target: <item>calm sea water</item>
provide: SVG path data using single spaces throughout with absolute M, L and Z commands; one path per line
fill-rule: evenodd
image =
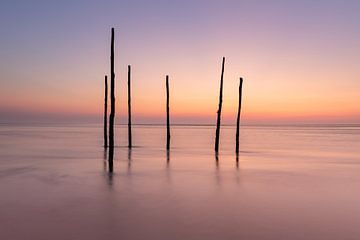
M 6 240 L 29 239 L 128 239 L 278 239 L 360 239 L 360 126 L 288 126 L 266 127 L 244 126 L 241 130 L 241 152 L 237 164 L 234 152 L 235 128 L 223 127 L 221 133 L 221 149 L 217 161 L 213 150 L 214 127 L 200 127 L 180 126 L 172 128 L 172 150 L 168 157 L 165 150 L 165 128 L 153 126 L 136 126 L 133 130 L 135 147 L 130 152 L 126 147 L 126 128 L 117 126 L 114 174 L 107 173 L 106 154 L 102 147 L 102 130 L 101 125 L 31 126 L 0 125 L 0 239 Z

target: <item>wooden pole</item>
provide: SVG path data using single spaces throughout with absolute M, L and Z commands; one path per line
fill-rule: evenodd
M 167 100 L 166 105 L 167 121 L 167 140 L 166 149 L 169 150 L 170 150 L 170 124 L 169 107 L 169 77 L 170 76 L 166 75 L 166 94 Z
M 114 63 L 114 28 L 112 28 L 111 31 L 111 58 L 110 56 L 111 64 L 111 87 L 110 91 L 111 101 L 111 105 L 109 121 L 109 143 L 110 147 L 114 147 L 114 128 L 115 108 L 115 91 L 114 93 L 115 87 L 115 82 Z
M 238 105 L 237 120 L 236 137 L 236 154 L 240 153 L 239 152 L 239 136 L 240 120 L 241 107 L 242 101 L 242 88 L 243 80 L 244 79 L 240 78 L 239 89 L 239 101 Z M 237 159 L 238 161 L 238 158 Z
M 132 131 L 131 126 L 132 128 L 131 119 L 131 67 L 132 66 L 128 65 L 128 148 L 132 148 Z
M 217 114 L 217 124 L 216 129 L 215 146 L 215 152 L 218 152 L 219 148 L 219 137 L 220 133 L 221 115 L 222 105 L 223 87 L 223 77 L 224 71 L 225 57 L 223 57 L 222 62 L 222 69 L 221 76 L 220 87 L 219 104 Z
M 110 146 L 109 153 L 109 171 L 112 172 L 113 151 L 114 149 L 114 128 L 115 108 L 115 91 L 114 93 L 115 86 L 115 82 L 114 61 L 114 28 L 112 28 L 111 31 L 111 54 L 110 58 L 111 62 L 111 87 L 110 91 L 111 99 L 111 106 L 109 120 L 109 148 Z
M 104 108 L 104 148 L 106 148 L 108 147 L 108 143 L 107 128 L 107 109 L 108 93 L 108 88 L 107 77 L 105 74 L 105 85 Z

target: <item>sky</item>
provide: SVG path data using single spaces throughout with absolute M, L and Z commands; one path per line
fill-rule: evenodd
M 261 0 L 238 1 L 188 0 L 118 1 L 40 0 L 2 0 L 0 4 L 0 122 L 47 122 L 78 121 L 101 122 L 103 116 L 104 76 L 110 72 L 110 37 L 111 27 L 115 27 L 116 123 L 125 122 L 127 109 L 127 65 L 132 65 L 132 95 L 133 123 L 165 123 L 165 74 L 170 76 L 170 110 L 172 123 L 215 123 L 218 103 L 222 56 L 226 57 L 224 81 L 223 122 L 230 125 L 235 122 L 237 108 L 239 77 L 244 77 L 243 94 L 242 123 L 360 123 L 360 0 L 305 0 L 301 1 Z

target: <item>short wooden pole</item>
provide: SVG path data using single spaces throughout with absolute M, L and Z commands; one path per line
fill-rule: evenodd
M 105 85 L 104 108 L 104 148 L 106 148 L 108 147 L 108 143 L 107 128 L 107 109 L 108 93 L 108 89 L 107 76 L 105 76 Z
M 169 150 L 170 150 L 170 122 L 169 105 L 169 77 L 170 76 L 166 75 L 166 100 L 167 98 L 166 105 L 167 122 L 167 140 L 166 149 Z
M 239 100 L 238 105 L 237 120 L 236 137 L 236 154 L 240 153 L 239 152 L 239 139 L 240 123 L 240 115 L 241 111 L 242 97 L 242 88 L 243 80 L 244 79 L 240 78 L 239 89 Z
M 132 148 L 132 130 L 131 113 L 131 67 L 132 66 L 128 65 L 128 148 Z

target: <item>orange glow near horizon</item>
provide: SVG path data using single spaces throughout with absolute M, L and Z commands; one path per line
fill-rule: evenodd
M 295 95 L 291 97 L 284 94 L 281 98 L 268 96 L 258 96 L 247 91 L 247 86 L 245 81 L 244 88 L 244 96 L 242 110 L 242 118 L 245 123 L 252 123 L 268 121 L 273 122 L 294 122 L 298 121 L 319 122 L 357 122 L 360 116 L 358 108 L 356 96 L 349 96 L 340 101 L 331 101 L 323 96 L 318 99 L 313 99 L 306 95 Z M 68 116 L 75 115 L 98 116 L 100 120 L 103 113 L 103 96 L 95 95 L 94 96 L 88 95 L 84 98 L 78 99 L 62 99 L 55 96 L 39 96 L 35 97 L 30 95 L 6 105 L 2 105 L 3 109 L 16 112 L 29 112 L 43 114 L 54 114 Z M 179 93 L 173 93 L 174 97 L 171 100 L 171 117 L 174 122 L 178 122 L 185 118 L 190 123 L 192 118 L 195 124 L 197 122 L 211 123 L 215 121 L 216 112 L 218 103 L 217 89 L 214 89 L 212 96 L 204 96 L 200 98 L 196 94 L 192 95 L 183 95 Z M 133 117 L 140 123 L 146 123 L 147 118 L 157 119 L 160 123 L 165 115 L 165 97 L 160 95 L 157 99 L 153 98 L 147 99 L 147 95 L 139 95 L 139 97 L 133 93 Z M 223 111 L 222 117 L 225 123 L 232 123 L 235 119 L 237 107 L 236 85 L 230 94 L 227 90 L 224 94 Z M 126 94 L 121 94 L 121 97 L 117 99 L 117 119 L 125 119 L 127 113 L 126 98 Z M 121 92 L 126 92 L 123 88 Z
M 244 82 L 243 95 L 242 117 L 244 121 L 259 122 L 268 120 L 275 121 L 301 121 L 305 120 L 323 122 L 338 120 L 353 122 L 358 122 L 360 114 L 360 100 L 358 91 L 355 87 L 350 89 L 346 86 L 326 84 L 325 77 L 315 76 L 311 78 L 309 73 L 293 77 L 291 73 L 271 76 L 276 80 L 260 78 L 264 76 L 253 75 L 250 71 L 249 77 L 245 76 Z M 2 92 L 0 108 L 10 111 L 57 114 L 62 115 L 88 115 L 101 116 L 103 112 L 103 83 L 101 79 L 95 84 L 90 84 L 88 89 L 84 88 L 78 83 L 72 83 L 72 89 L 66 83 L 59 88 L 47 89 L 42 86 L 30 89 L 11 89 L 22 97 L 12 98 L 12 91 Z M 219 66 L 214 65 L 212 72 L 189 72 L 174 77 L 170 76 L 170 104 L 171 115 L 174 120 L 184 118 L 210 122 L 214 121 L 218 103 Z M 149 80 L 142 86 L 140 79 L 144 74 L 135 72 L 133 79 L 132 99 L 133 115 L 140 122 L 148 117 L 162 119 L 165 114 L 165 90 L 160 76 L 152 81 L 156 84 L 149 84 Z M 223 119 L 228 122 L 232 122 L 236 114 L 238 99 L 238 86 L 237 73 L 227 65 L 225 69 L 223 111 Z M 123 73 L 116 78 L 117 88 L 116 110 L 119 118 L 125 118 L 127 105 L 126 80 Z M 283 81 L 292 77 L 293 82 Z M 302 82 L 303 78 L 308 78 L 307 82 Z M 186 70 L 178 68 L 179 73 Z M 147 75 L 161 75 L 157 73 L 151 74 Z M 3 101 L 9 98 L 13 101 Z M 74 91 L 79 88 L 83 91 Z M 315 78 L 318 82 L 312 82 Z

